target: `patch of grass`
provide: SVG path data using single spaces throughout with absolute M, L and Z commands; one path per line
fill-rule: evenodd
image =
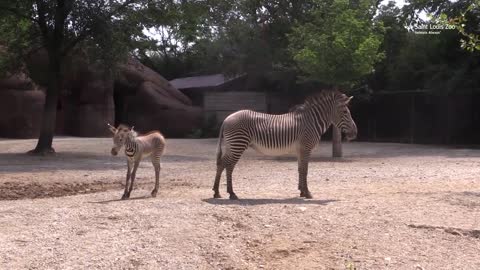
M 345 264 L 345 270 L 357 270 L 357 269 L 354 262 L 352 261 L 346 261 Z

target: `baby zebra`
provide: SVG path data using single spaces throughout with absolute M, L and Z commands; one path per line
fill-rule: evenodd
M 159 186 L 159 176 L 161 167 L 160 162 L 161 156 L 163 155 L 165 147 L 165 140 L 162 134 L 158 131 L 153 131 L 143 135 L 138 135 L 133 129 L 133 127 L 129 128 L 128 126 L 121 124 L 116 128 L 108 124 L 111 131 L 114 135 L 113 140 L 114 145 L 111 150 L 112 155 L 116 156 L 121 148 L 125 145 L 125 154 L 127 157 L 127 161 L 128 167 L 126 179 L 125 190 L 122 199 L 128 199 L 133 188 L 133 186 L 137 169 L 142 158 L 151 156 L 151 161 L 155 170 L 155 187 L 151 193 L 152 197 L 156 197 Z

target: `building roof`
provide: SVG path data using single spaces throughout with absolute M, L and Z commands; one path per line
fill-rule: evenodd
M 180 89 L 197 88 L 214 87 L 219 86 L 225 83 L 235 79 L 242 76 L 232 77 L 227 77 L 222 74 L 215 74 L 211 75 L 199 76 L 179 78 L 169 81 L 175 88 Z

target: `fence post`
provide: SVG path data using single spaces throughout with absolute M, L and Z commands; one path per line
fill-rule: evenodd
M 414 143 L 415 129 L 415 94 L 412 94 L 410 101 L 411 101 L 410 104 L 410 144 L 412 144 Z

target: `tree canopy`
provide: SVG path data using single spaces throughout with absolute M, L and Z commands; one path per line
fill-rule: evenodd
M 462 46 L 461 40 L 466 38 L 463 34 L 450 27 L 443 28 L 434 34 L 418 34 L 415 30 L 421 25 L 425 26 L 436 25 L 442 27 L 434 17 L 439 16 L 454 19 L 470 6 L 466 2 L 434 1 L 419 1 L 409 1 L 402 9 L 397 8 L 392 2 L 388 5 L 381 7 L 376 19 L 382 22 L 386 30 L 382 43 L 382 47 L 385 51 L 385 59 L 376 65 L 374 74 L 371 75 L 369 81 L 374 89 L 383 90 L 393 90 L 397 91 L 422 89 L 431 90 L 437 93 L 448 93 L 454 91 L 474 90 L 480 88 L 479 71 L 480 73 L 479 52 L 474 50 L 465 50 Z M 478 33 L 474 30 L 480 18 L 474 9 L 468 12 L 468 19 L 463 27 L 472 33 Z M 429 20 L 422 19 L 418 15 L 421 10 L 431 15 Z
M 149 40 L 143 32 L 145 22 L 140 15 L 143 11 L 146 1 L 125 0 L 99 1 L 84 0 L 80 1 L 69 0 L 59 1 L 31 0 L 16 1 L 0 0 L 0 11 L 3 17 L 0 26 L 3 34 L 0 38 L 0 43 L 4 45 L 10 53 L 9 56 L 15 59 L 28 53 L 28 50 L 34 50 L 40 48 L 45 48 L 51 53 L 63 58 L 69 55 L 74 48 L 80 47 L 86 50 L 92 59 L 101 59 L 108 63 L 112 63 L 125 56 L 133 50 Z
M 383 58 L 383 53 L 379 51 L 382 37 L 382 25 L 372 19 L 376 8 L 374 1 L 365 0 L 354 2 L 343 0 L 336 0 L 330 5 L 322 5 L 311 11 L 313 16 L 312 21 L 295 27 L 293 33 L 289 35 L 290 41 L 290 51 L 301 70 L 309 77 L 332 85 L 343 86 L 349 88 L 360 79 L 373 71 L 373 65 Z

